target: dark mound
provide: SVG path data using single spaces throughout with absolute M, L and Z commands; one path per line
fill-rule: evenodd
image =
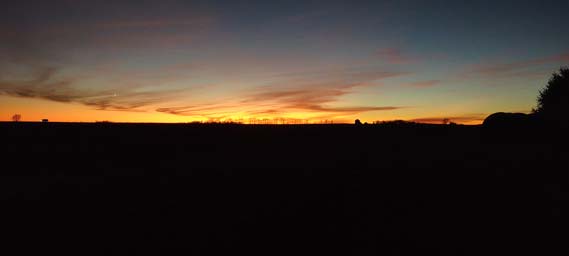
M 526 128 L 529 126 L 533 125 L 534 121 L 533 116 L 528 114 L 520 113 L 509 113 L 500 112 L 489 115 L 483 122 L 483 126 L 491 128 Z

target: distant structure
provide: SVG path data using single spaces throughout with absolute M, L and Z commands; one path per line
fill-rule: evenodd
M 41 119 L 42 123 L 47 123 L 50 121 L 47 119 L 42 119 L 42 121 Z
M 361 121 L 358 119 L 355 120 L 355 125 L 362 125 Z
M 12 121 L 15 122 L 19 122 L 21 120 L 22 116 L 19 114 L 14 114 L 12 117 Z

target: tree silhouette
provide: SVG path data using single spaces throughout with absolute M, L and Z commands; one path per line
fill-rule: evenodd
M 21 119 L 21 115 L 19 114 L 14 114 L 12 117 L 12 121 L 17 122 L 19 122 Z
M 537 100 L 537 106 L 532 112 L 537 116 L 548 122 L 557 124 L 566 125 L 569 123 L 569 67 L 564 67 L 557 72 L 552 74 L 552 76 L 549 80 L 545 88 L 540 91 Z

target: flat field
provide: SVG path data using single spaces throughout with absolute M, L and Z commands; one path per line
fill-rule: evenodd
M 136 254 L 159 255 L 180 252 L 197 255 L 258 254 L 268 255 L 329 254 L 352 255 L 514 255 L 520 253 L 539 255 L 567 255 L 569 204 L 569 156 L 565 131 L 533 130 L 489 130 L 479 126 L 429 125 L 280 125 L 149 124 L 86 123 L 0 123 L 0 137 L 3 168 L 0 172 L 0 194 L 5 222 L 6 244 L 20 244 L 19 249 L 69 250 L 78 254 Z

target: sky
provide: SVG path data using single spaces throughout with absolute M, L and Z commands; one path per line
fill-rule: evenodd
M 7 0 L 0 10 L 0 121 L 9 121 L 16 112 L 25 121 L 38 121 L 45 118 L 51 121 L 76 122 L 110 121 L 115 122 L 217 122 L 221 121 L 299 123 L 352 123 L 356 119 L 368 122 L 394 120 L 440 123 L 444 119 L 463 124 L 477 124 L 493 112 L 530 112 L 540 89 L 544 87 L 553 72 L 569 64 L 568 0 L 532 1 L 444 1 L 440 0 L 310 1 L 190 1 L 162 0 L 158 1 L 56 0 L 45 1 Z

